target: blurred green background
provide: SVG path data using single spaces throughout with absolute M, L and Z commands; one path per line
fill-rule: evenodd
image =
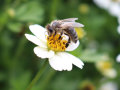
M 36 74 L 40 69 L 42 65 L 47 59 L 43 60 L 39 58 L 34 54 L 33 49 L 36 46 L 30 42 L 25 38 L 24 33 L 30 33 L 29 29 L 29 25 L 34 24 L 39 24 L 44 26 L 50 22 L 55 19 L 63 19 L 67 18 L 76 17 L 80 19 L 77 21 L 85 25 L 84 29 L 85 35 L 84 37 L 80 39 L 81 44 L 75 51 L 69 52 L 82 60 L 85 64 L 82 70 L 74 66 L 72 71 L 69 72 L 65 71 L 59 72 L 55 71 L 48 65 L 43 72 L 42 76 L 38 81 L 32 88 L 31 90 L 100 90 L 101 85 L 107 82 L 114 82 L 119 90 L 120 90 L 120 64 L 116 62 L 116 57 L 120 52 L 120 36 L 117 32 L 117 18 L 112 16 L 106 11 L 98 7 L 94 4 L 92 0 L 0 0 L 0 90 L 26 90 L 27 87 Z M 111 77 L 108 76 L 110 75 L 106 75 L 105 70 L 113 68 L 116 73 Z M 99 65 L 102 60 L 104 64 Z M 106 59 L 108 63 L 104 63 Z

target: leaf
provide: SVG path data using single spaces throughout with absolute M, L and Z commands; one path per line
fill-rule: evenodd
M 31 75 L 31 73 L 27 71 L 27 72 L 20 73 L 22 74 L 17 77 L 9 78 L 11 79 L 11 83 L 10 81 L 11 84 L 11 88 L 12 86 L 11 90 L 26 90 L 27 86 L 29 83 Z
M 23 4 L 14 11 L 16 11 L 15 18 L 20 21 L 25 22 L 29 22 L 40 23 L 43 19 L 43 8 L 42 8 L 40 4 L 39 6 L 39 2 L 32 1 L 34 2 L 30 2 Z
M 22 24 L 23 23 L 15 22 L 10 22 L 12 23 L 8 23 L 8 25 L 7 25 L 10 31 L 11 30 L 13 32 L 17 33 L 21 32 Z
M 6 74 L 4 72 L 0 72 L 0 81 L 2 81 L 6 79 Z
M 82 61 L 92 63 L 96 62 L 100 60 L 107 60 L 108 59 L 108 55 L 105 53 L 99 53 L 94 50 L 90 50 L 88 49 L 84 51 L 83 51 L 79 57 Z
M 8 14 L 5 12 L 1 13 L 0 11 L 0 32 L 4 26 L 8 21 Z

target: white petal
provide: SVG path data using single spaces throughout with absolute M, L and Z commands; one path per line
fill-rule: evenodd
M 78 58 L 72 55 L 67 53 L 67 54 L 69 58 L 67 59 L 71 59 L 72 63 L 73 64 L 78 67 L 82 69 L 84 65 L 84 63 Z
M 69 36 L 64 34 L 62 35 L 63 39 L 61 40 L 67 40 L 68 42 Z
M 119 15 L 118 20 L 119 26 L 120 24 L 120 17 Z
M 58 53 L 53 57 L 49 59 L 49 62 L 52 68 L 59 71 L 65 70 L 70 71 L 72 70 L 72 64 L 76 65 L 77 67 L 82 68 L 84 64 L 83 63 L 80 59 L 77 58 L 72 55 L 65 52 L 60 52 Z
M 120 63 L 120 54 L 116 57 L 116 61 Z
M 117 73 L 115 69 L 111 68 L 106 70 L 102 73 L 107 77 L 111 78 L 115 78 L 117 75 Z
M 34 50 L 34 52 L 38 57 L 43 58 L 50 58 L 54 56 L 54 51 L 50 50 L 48 52 L 48 49 L 39 47 L 35 47 Z
M 109 0 L 92 0 L 101 8 L 108 9 L 111 3 L 111 1 Z
M 29 34 L 25 34 L 25 35 L 28 40 L 41 47 L 47 48 L 47 44 L 44 42 L 43 42 L 40 40 L 35 36 Z
M 104 83 L 102 84 L 99 90 L 118 90 L 118 87 L 116 83 L 112 82 L 108 81 L 110 82 Z
M 71 60 L 68 59 L 68 57 L 65 52 L 59 52 L 61 53 L 57 53 L 54 57 L 50 58 L 49 59 L 50 66 L 54 69 L 60 71 L 64 70 L 71 71 L 72 69 L 72 64 Z
M 78 39 L 77 43 L 71 42 L 67 48 L 66 47 L 66 51 L 72 51 L 76 49 L 79 45 L 80 43 Z
M 41 39 L 41 40 L 46 42 L 46 36 L 45 38 L 46 29 L 39 25 L 35 24 L 36 25 L 30 25 L 29 27 L 30 31 L 40 39 Z
M 120 24 L 117 28 L 118 34 L 120 34 Z
M 111 3 L 110 8 L 109 6 L 109 11 L 111 15 L 116 16 L 120 16 L 120 7 L 119 3 Z

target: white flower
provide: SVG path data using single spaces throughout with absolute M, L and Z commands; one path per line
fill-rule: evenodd
M 120 62 L 120 54 L 116 57 L 116 61 L 119 62 Z
M 106 83 L 105 83 L 101 86 L 99 90 L 118 90 L 118 85 L 117 87 L 116 83 L 112 82 L 108 82 Z
M 96 4 L 101 8 L 106 9 L 108 9 L 111 3 L 111 0 L 93 0 L 95 3 Z
M 110 60 L 106 60 L 104 61 L 98 61 L 96 64 L 97 69 L 105 76 L 109 78 L 115 78 L 117 76 L 117 72 L 112 66 L 112 62 L 108 61 Z
M 119 26 L 120 24 L 120 17 L 119 15 L 118 20 Z
M 118 2 L 112 2 L 112 0 L 108 10 L 110 14 L 117 17 L 120 16 L 120 3 Z
M 120 33 L 120 24 L 117 28 L 117 31 L 119 35 Z
M 119 26 L 117 28 L 118 33 L 120 34 L 120 0 L 94 0 L 95 4 L 96 4 L 101 8 L 105 9 L 106 10 L 113 16 L 117 17 L 118 19 Z
M 120 0 L 94 0 L 94 1 L 99 7 L 109 11 L 110 14 L 117 17 L 120 16 Z
M 109 78 L 115 78 L 117 75 L 117 73 L 115 69 L 114 68 L 110 68 L 110 69 L 103 70 L 103 75 Z
M 79 45 L 79 41 L 78 40 L 76 44 L 74 43 L 72 41 L 66 49 L 65 44 L 67 41 L 67 36 L 63 35 L 62 36 L 63 39 L 58 40 L 58 39 L 60 35 L 60 34 L 55 35 L 54 37 L 52 36 L 51 35 L 48 39 L 48 36 L 44 34 L 48 31 L 46 29 L 39 25 L 35 24 L 36 25 L 30 25 L 29 27 L 30 31 L 35 35 L 25 34 L 25 35 L 27 39 L 37 45 L 34 49 L 34 52 L 38 57 L 43 58 L 48 58 L 50 66 L 54 69 L 60 71 L 65 70 L 69 71 L 73 69 L 72 68 L 73 64 L 82 69 L 84 64 L 83 63 L 80 59 L 66 52 L 63 51 L 71 51 L 75 50 L 78 46 Z

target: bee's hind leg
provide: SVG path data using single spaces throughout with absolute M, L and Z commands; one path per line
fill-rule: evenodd
M 55 30 L 53 35 L 55 36 L 57 33 Z
M 60 35 L 59 39 L 62 39 L 63 32 L 61 32 Z
M 66 44 L 66 49 L 69 45 L 70 41 L 70 37 L 69 36 L 68 42 Z

